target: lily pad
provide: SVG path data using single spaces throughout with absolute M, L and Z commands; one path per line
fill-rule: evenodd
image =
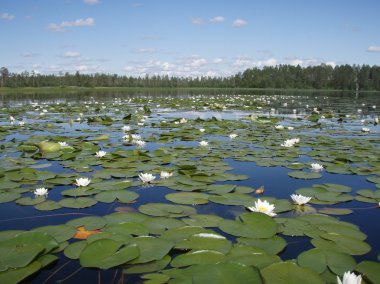
M 106 269 L 120 265 L 126 263 L 131 260 L 137 258 L 139 255 L 139 250 L 137 246 L 133 244 L 132 245 L 124 246 L 124 244 L 110 239 L 100 239 L 89 244 L 83 249 L 80 255 L 80 264 L 84 267 L 95 267 L 99 268 Z
M 192 205 L 201 204 L 207 204 L 209 195 L 203 193 L 191 192 L 178 192 L 180 193 L 175 193 L 167 194 L 165 197 L 166 199 L 175 203 L 182 204 Z
M 66 198 L 59 201 L 59 204 L 64 207 L 78 209 L 83 208 L 90 207 L 96 204 L 97 202 L 94 198 L 84 197 L 81 197 L 77 198 Z
M 315 172 L 313 172 L 295 171 L 294 172 L 290 172 L 287 174 L 291 177 L 298 179 L 303 179 L 307 180 L 312 179 L 317 179 L 323 176 L 319 173 Z

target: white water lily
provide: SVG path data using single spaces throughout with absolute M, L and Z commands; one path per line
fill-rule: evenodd
M 23 121 L 19 121 L 19 126 L 24 126 L 25 124 L 25 122 Z
M 300 142 L 300 139 L 298 138 L 294 138 L 292 139 L 288 139 L 284 141 L 285 142 L 280 145 L 283 147 L 292 147 L 296 144 Z
M 294 127 L 290 126 L 286 128 L 289 130 L 294 130 Z
M 76 183 L 74 183 L 78 186 L 88 186 L 90 184 L 91 180 L 87 178 L 78 178 L 80 179 L 76 179 Z
M 260 212 L 272 217 L 277 215 L 273 212 L 275 208 L 275 206 L 267 201 L 266 200 L 262 201 L 259 198 L 258 201 L 255 202 L 255 206 L 246 207 L 250 210 L 254 212 Z
M 134 143 L 139 147 L 144 147 L 146 144 L 146 142 L 142 140 L 134 140 L 133 143 Z
M 300 195 L 296 194 L 293 194 L 290 196 L 293 201 L 298 205 L 303 205 L 307 203 L 311 200 L 311 197 L 307 197 L 299 194 Z
M 14 123 L 15 122 L 15 118 L 12 116 L 9 117 L 11 123 Z
M 342 281 L 341 281 L 339 277 L 337 275 L 337 283 L 340 284 L 360 284 L 362 280 L 361 274 L 357 275 L 355 273 L 348 271 L 344 273 Z
M 323 165 L 316 163 L 311 163 L 311 169 L 314 171 L 322 171 L 324 167 L 323 166 Z
M 105 156 L 107 153 L 106 151 L 101 151 L 103 150 L 96 152 L 95 156 L 100 158 Z
M 279 130 L 285 129 L 284 128 L 284 126 L 282 125 L 276 125 L 275 128 Z
M 361 130 L 361 131 L 366 133 L 370 132 L 370 129 L 366 127 L 363 127 Z
M 172 176 L 173 174 L 174 173 L 170 173 L 165 171 L 161 171 L 160 176 L 161 179 L 166 179 Z
M 205 133 L 205 129 L 204 128 L 200 128 L 199 131 L 203 133 L 204 131 Z
M 229 135 L 230 140 L 231 139 L 235 139 L 238 135 L 234 133 L 233 133 Z
M 47 196 L 48 194 L 48 189 L 44 188 L 36 188 L 34 192 L 35 195 L 38 196 Z
M 58 142 L 58 143 L 61 147 L 65 147 L 70 146 L 65 142 Z
M 183 118 L 179 121 L 181 124 L 187 123 L 187 119 Z
M 198 143 L 200 144 L 198 145 L 203 146 L 208 146 L 208 142 L 206 141 L 202 141 Z
M 125 132 L 127 132 L 131 130 L 131 127 L 126 125 L 122 127 L 122 130 Z
M 139 175 L 139 179 L 144 183 L 149 183 L 156 179 L 156 176 L 152 175 L 154 174 L 146 173 L 140 173 Z
M 137 134 L 131 134 L 131 138 L 134 140 L 141 140 L 141 136 Z M 129 139 L 129 135 L 125 135 L 128 137 Z

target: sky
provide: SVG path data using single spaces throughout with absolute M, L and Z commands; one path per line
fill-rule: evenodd
M 230 76 L 248 68 L 287 64 L 306 66 L 318 65 L 322 63 L 334 66 L 344 64 L 357 64 L 380 65 L 380 0 L 203 0 L 0 0 L 0 67 L 5 66 L 11 73 L 19 73 L 24 71 L 48 74 L 74 73 L 78 71 L 83 74 L 102 73 L 133 76 L 162 75 L 187 77 L 206 76 Z

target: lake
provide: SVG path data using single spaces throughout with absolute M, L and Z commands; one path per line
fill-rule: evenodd
M 380 127 L 377 120 L 380 115 L 380 93 L 248 91 L 194 90 L 123 92 L 66 92 L 60 94 L 1 94 L 0 99 L 0 229 L 0 251 L 4 257 L 0 262 L 0 283 L 53 283 L 59 282 L 138 283 L 219 283 L 276 283 L 285 277 L 293 283 L 303 283 L 306 278 L 312 283 L 333 283 L 348 270 L 362 275 L 367 284 L 380 282 L 380 228 L 377 224 L 380 217 Z M 290 198 L 294 193 L 305 197 Z

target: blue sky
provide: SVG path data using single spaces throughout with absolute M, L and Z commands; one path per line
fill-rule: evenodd
M 282 64 L 290 64 L 306 66 L 323 63 L 332 65 L 343 64 L 359 64 L 380 65 L 380 0 L 233 0 L 228 1 L 218 0 L 0 0 L 0 65 L 8 68 L 10 72 L 34 71 L 42 74 L 64 72 L 97 73 L 114 73 L 122 75 L 144 76 L 156 74 L 173 76 L 228 76 L 248 68 Z

